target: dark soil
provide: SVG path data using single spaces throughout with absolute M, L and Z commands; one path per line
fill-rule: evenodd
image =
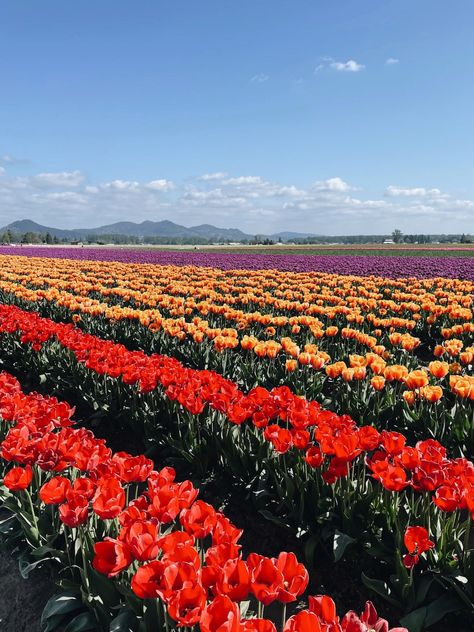
M 42 611 L 47 601 L 56 591 L 54 580 L 51 568 L 47 567 L 40 569 L 36 569 L 29 575 L 28 579 L 24 579 L 20 574 L 16 560 L 12 558 L 9 552 L 0 550 L 0 631 L 5 632 L 41 632 L 40 622 Z

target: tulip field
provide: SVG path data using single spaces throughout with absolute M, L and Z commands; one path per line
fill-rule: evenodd
M 23 569 L 48 564 L 57 571 L 58 593 L 45 606 L 41 623 L 45 632 L 175 632 L 424 632 L 462 632 L 474 629 L 474 259 L 467 257 L 284 256 L 126 250 L 0 248 L 0 544 L 22 552 Z M 258 537 L 245 537 L 252 529 L 253 519 L 278 542 L 271 555 L 263 554 Z M 244 499 L 245 508 L 231 505 L 236 497 Z M 229 509 L 221 504 L 223 494 L 230 499 Z

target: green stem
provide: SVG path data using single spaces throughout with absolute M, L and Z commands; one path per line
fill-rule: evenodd
M 29 501 L 30 508 L 31 510 L 32 518 L 34 525 L 35 528 L 37 532 L 37 538 L 39 542 L 39 532 L 37 519 L 32 500 L 32 497 L 28 489 L 26 489 L 25 492 Z
M 469 510 L 468 511 L 468 518 L 467 516 L 465 531 L 463 545 L 463 553 L 465 560 L 468 552 L 470 535 L 471 525 L 471 514 Z
M 286 615 L 287 603 L 283 604 L 282 614 L 281 625 L 281 630 L 283 631 L 286 621 Z

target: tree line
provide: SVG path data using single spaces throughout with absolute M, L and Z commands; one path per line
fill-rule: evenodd
M 44 234 L 29 231 L 24 233 L 15 233 L 9 229 L 0 233 L 0 242 L 4 244 L 73 244 L 82 243 L 104 245 L 136 245 L 140 244 L 161 245 L 204 245 L 237 243 L 230 239 L 208 238 L 197 236 L 188 237 L 166 236 L 150 236 L 140 237 L 114 234 L 88 235 L 82 239 L 69 237 L 59 237 L 48 232 Z M 404 234 L 399 229 L 395 229 L 391 234 L 381 235 L 323 236 L 313 236 L 288 240 L 284 243 L 303 245 L 332 244 L 356 245 L 369 244 L 382 244 L 388 241 L 397 244 L 461 243 L 466 244 L 474 243 L 474 236 L 467 234 Z M 273 245 L 277 243 L 283 243 L 281 237 L 275 239 L 267 236 L 257 235 L 250 239 L 244 239 L 238 242 L 244 245 Z

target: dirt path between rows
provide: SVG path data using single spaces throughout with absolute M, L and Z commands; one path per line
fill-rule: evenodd
M 24 579 L 19 572 L 17 561 L 11 557 L 10 552 L 0 550 L 0 631 L 5 632 L 41 632 L 40 620 L 42 611 L 47 601 L 57 590 L 50 569 L 46 568 L 33 571 L 28 579 Z

